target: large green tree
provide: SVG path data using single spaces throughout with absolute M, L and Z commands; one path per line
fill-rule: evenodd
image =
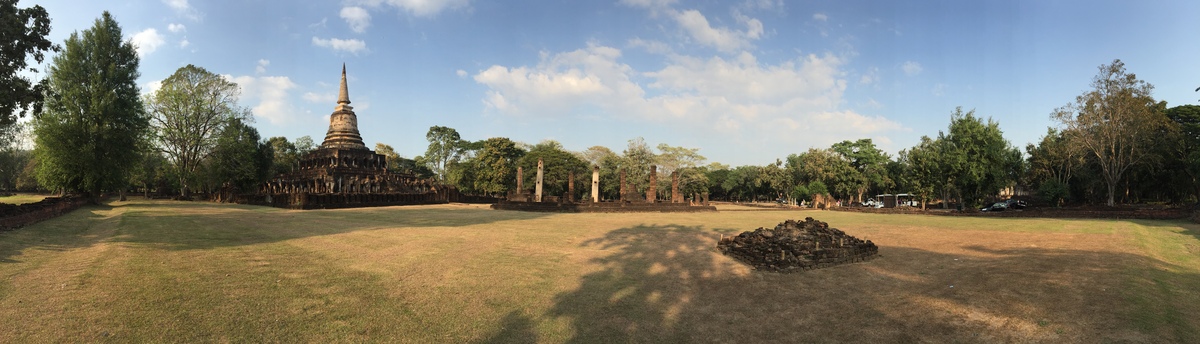
M 1157 138 L 1155 134 L 1165 125 L 1165 117 L 1155 110 L 1156 103 L 1151 94 L 1154 86 L 1137 78 L 1135 74 L 1126 72 L 1124 63 L 1118 59 L 1107 65 L 1101 65 L 1091 84 L 1092 89 L 1076 97 L 1075 101 L 1055 110 L 1051 116 L 1062 125 L 1072 144 L 1078 145 L 1091 155 L 1107 185 L 1107 205 L 1115 205 L 1115 194 L 1122 177 L 1131 167 L 1146 160 Z
M 516 181 L 515 175 L 518 161 L 526 152 L 509 139 L 501 137 L 495 137 L 483 141 L 482 146 L 471 161 L 471 166 L 474 170 L 472 183 L 471 187 L 478 193 L 497 195 L 501 195 L 515 187 Z
M 864 193 L 871 191 L 884 192 L 895 187 L 895 182 L 888 173 L 887 164 L 892 160 L 888 155 L 874 145 L 872 140 L 868 138 L 855 141 L 844 141 L 834 144 L 831 149 L 844 157 L 859 174 L 855 176 L 858 180 L 854 184 L 858 186 L 856 191 L 857 201 L 862 201 Z
M 1193 195 L 1200 201 L 1200 105 L 1182 105 L 1168 108 L 1163 112 L 1174 124 L 1179 141 L 1175 148 L 1173 159 L 1176 159 L 1182 171 L 1187 177 Z
M 643 194 L 649 183 L 649 174 L 650 166 L 658 164 L 658 156 L 649 146 L 642 137 L 638 137 L 630 140 L 619 161 L 619 169 L 626 172 L 626 177 L 628 192 Z
M 548 140 L 535 145 L 517 161 L 518 166 L 522 167 L 524 172 L 523 176 L 525 185 L 532 187 L 536 182 L 537 163 L 540 158 L 543 162 L 543 196 L 559 196 L 565 194 L 568 188 L 568 178 L 571 173 L 575 174 L 576 192 L 576 198 L 587 189 L 590 189 L 590 170 L 585 162 L 572 153 L 564 149 L 558 141 Z
M 188 197 L 198 169 L 215 147 L 218 136 L 228 124 L 236 120 L 250 120 L 249 111 L 241 108 L 236 104 L 241 91 L 237 84 L 203 68 L 189 64 L 180 68 L 163 82 L 159 89 L 146 97 L 148 111 L 151 115 L 157 145 L 168 156 L 175 168 L 183 196 Z
M 998 123 L 989 118 L 986 123 L 980 118 L 975 116 L 973 110 L 964 113 L 960 107 L 953 112 L 948 135 L 941 137 L 950 145 L 944 160 L 955 176 L 953 184 L 960 193 L 963 204 L 974 208 L 981 206 L 986 198 L 996 196 L 1002 188 L 1012 186 L 1021 170 L 1022 159 L 1019 151 L 1004 138 Z
M 94 203 L 102 191 L 119 190 L 127 185 L 129 172 L 138 157 L 137 147 L 149 124 L 140 99 L 137 83 L 139 61 L 133 45 L 123 39 L 120 26 L 108 12 L 104 12 L 91 28 L 80 33 L 73 33 L 64 43 L 64 51 L 53 59 L 49 72 L 45 111 L 34 120 L 38 180 L 42 186 L 60 190 L 85 192 Z
M 38 73 L 38 69 L 29 67 L 27 58 L 32 57 L 35 62 L 40 64 L 44 61 L 45 53 L 51 51 L 59 51 L 59 47 L 47 39 L 51 29 L 51 20 L 46 10 L 39 5 L 26 8 L 17 8 L 17 0 L 0 0 L 0 127 L 12 125 L 18 117 L 22 117 L 32 108 L 34 113 L 38 112 L 47 86 L 45 79 L 36 83 L 19 73 L 24 72 Z
M 440 180 L 447 181 L 447 165 L 458 158 L 462 151 L 463 143 L 459 134 L 455 129 L 441 126 L 432 126 L 428 131 L 426 137 L 429 143 L 426 153 L 423 157 L 430 165 L 430 167 Z
M 233 187 L 236 192 L 254 192 L 257 186 L 269 178 L 273 166 L 274 154 L 271 144 L 266 141 L 261 141 L 257 130 L 239 119 L 234 119 L 225 126 L 217 137 L 215 146 L 207 162 L 209 181 L 211 185 L 217 188 L 222 188 L 227 185 Z

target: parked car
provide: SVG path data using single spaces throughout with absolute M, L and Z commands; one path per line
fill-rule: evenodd
M 1003 211 L 1008 209 L 1008 202 L 996 202 L 989 206 L 986 206 L 980 209 L 980 211 L 989 212 Z
M 877 201 L 873 198 L 870 198 L 866 201 L 862 202 L 862 206 L 864 207 L 879 208 L 883 208 L 885 204 L 881 201 Z
M 1018 210 L 1025 209 L 1027 205 L 1026 202 L 1018 200 L 1010 199 L 1004 201 L 1009 209 L 1014 209 Z

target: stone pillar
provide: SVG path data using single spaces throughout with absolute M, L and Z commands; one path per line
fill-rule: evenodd
M 649 203 L 656 203 L 656 185 L 657 181 L 656 172 L 656 168 L 655 164 L 650 166 L 649 180 L 649 184 L 646 190 L 646 201 Z
M 626 201 L 625 196 L 627 191 L 626 174 L 625 170 L 622 169 L 619 174 L 620 183 L 619 192 L 619 198 L 622 202 Z
M 707 206 L 709 205 L 709 194 L 706 192 L 702 194 L 702 205 Z
M 599 166 L 593 166 L 592 181 L 591 193 L 592 203 L 599 203 Z
M 544 170 L 543 165 L 543 161 L 540 157 L 538 161 L 538 166 L 536 178 L 535 191 L 535 202 L 542 202 L 543 188 L 543 176 Z
M 672 172 L 672 194 L 671 203 L 683 203 L 682 197 L 679 190 L 679 171 L 677 170 Z
M 568 177 L 568 192 L 567 196 L 565 200 L 567 202 L 574 202 L 574 195 L 575 191 L 574 182 L 574 172 L 570 170 Z
M 516 183 L 517 187 L 516 188 L 517 194 L 523 193 L 523 171 L 522 167 L 518 166 L 517 170 L 516 179 Z

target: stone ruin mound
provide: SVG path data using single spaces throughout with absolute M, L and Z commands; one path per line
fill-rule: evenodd
M 864 241 L 849 235 L 835 228 L 829 228 L 827 223 L 808 217 L 802 222 L 788 220 L 778 225 L 773 229 L 759 228 L 753 231 L 747 231 L 735 236 L 722 238 L 717 246 L 722 253 L 733 257 L 759 270 L 782 272 L 790 272 L 827 267 L 839 264 L 863 261 L 873 258 L 878 254 L 878 247 L 869 240 Z

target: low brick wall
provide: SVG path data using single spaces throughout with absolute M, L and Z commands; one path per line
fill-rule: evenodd
M 416 194 L 319 194 L 297 193 L 295 194 L 280 194 L 268 195 L 256 194 L 238 195 L 233 199 L 233 203 L 271 206 L 275 207 L 293 209 L 326 209 L 409 205 L 432 204 L 444 204 L 449 202 L 444 195 L 432 193 Z
M 79 208 L 87 203 L 86 199 L 74 197 L 50 197 L 38 202 L 18 205 L 6 204 L 0 203 L 0 230 L 10 230 L 22 227 L 59 216 Z

